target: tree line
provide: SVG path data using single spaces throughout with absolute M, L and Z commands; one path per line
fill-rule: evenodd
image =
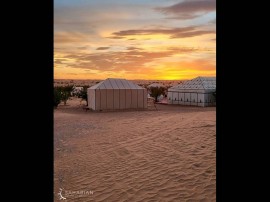
M 54 106 L 56 109 L 58 105 L 62 102 L 66 105 L 69 98 L 73 96 L 83 99 L 81 100 L 86 100 L 88 106 L 87 92 L 87 88 L 91 87 L 89 86 L 81 86 L 83 87 L 82 90 L 78 91 L 79 92 L 74 92 L 75 87 L 73 86 L 67 85 L 69 86 L 58 86 L 54 87 Z

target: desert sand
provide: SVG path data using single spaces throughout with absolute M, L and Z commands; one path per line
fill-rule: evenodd
M 59 201 L 59 192 L 62 187 L 62 196 L 68 201 L 84 202 L 91 201 L 146 201 L 150 202 L 167 201 L 179 201 L 183 202 L 200 201 L 216 201 L 216 107 L 199 107 L 168 105 L 157 105 L 158 110 L 153 109 L 142 111 L 108 112 L 100 112 L 84 111 L 77 98 L 69 101 L 67 106 L 60 105 L 54 112 L 54 201 Z

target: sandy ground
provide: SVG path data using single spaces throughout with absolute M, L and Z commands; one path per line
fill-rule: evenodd
M 78 98 L 68 101 L 68 106 L 61 105 L 54 112 L 54 197 L 56 202 L 60 200 L 59 189 L 63 188 L 61 195 L 68 201 L 84 202 L 91 201 L 147 201 L 151 202 L 166 201 L 208 201 L 216 201 L 216 107 L 210 107 L 205 108 L 167 105 L 157 105 L 158 110 L 115 112 L 98 112 L 84 111 L 79 104 Z

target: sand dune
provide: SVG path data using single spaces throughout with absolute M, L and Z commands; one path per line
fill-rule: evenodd
M 67 106 L 61 106 L 54 112 L 54 183 L 55 201 L 58 201 L 59 188 L 64 188 L 62 194 L 66 197 L 66 201 L 76 201 L 80 202 L 95 201 L 157 201 L 216 201 L 216 145 L 216 122 L 215 118 L 216 112 L 215 107 L 205 108 L 163 105 L 158 105 L 158 111 L 153 110 L 149 111 L 109 112 L 96 113 L 83 111 L 73 100 L 73 105 Z M 93 194 L 85 194 L 71 193 L 71 191 L 93 191 Z

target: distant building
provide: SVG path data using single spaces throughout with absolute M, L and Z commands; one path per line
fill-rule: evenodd
M 184 81 L 184 82 L 178 85 L 172 87 L 168 89 L 168 104 L 169 104 L 192 105 L 205 107 L 206 106 L 212 106 L 216 104 L 215 97 L 213 96 L 213 92 L 215 92 L 216 88 L 216 77 L 198 77 L 196 78 L 188 81 Z
M 73 96 L 79 94 L 77 93 L 81 93 L 79 92 L 83 90 L 83 87 L 77 87 L 75 85 L 71 93 L 72 95 Z
M 94 110 L 110 110 L 131 109 L 143 109 L 147 108 L 147 90 L 125 79 L 119 79 L 109 78 L 87 89 L 88 103 L 88 107 Z
M 163 95 L 159 95 L 157 98 L 158 102 L 159 102 L 165 97 Z
M 149 85 L 148 84 L 147 88 L 156 87 L 166 87 L 162 84 L 157 83 L 153 83 Z

